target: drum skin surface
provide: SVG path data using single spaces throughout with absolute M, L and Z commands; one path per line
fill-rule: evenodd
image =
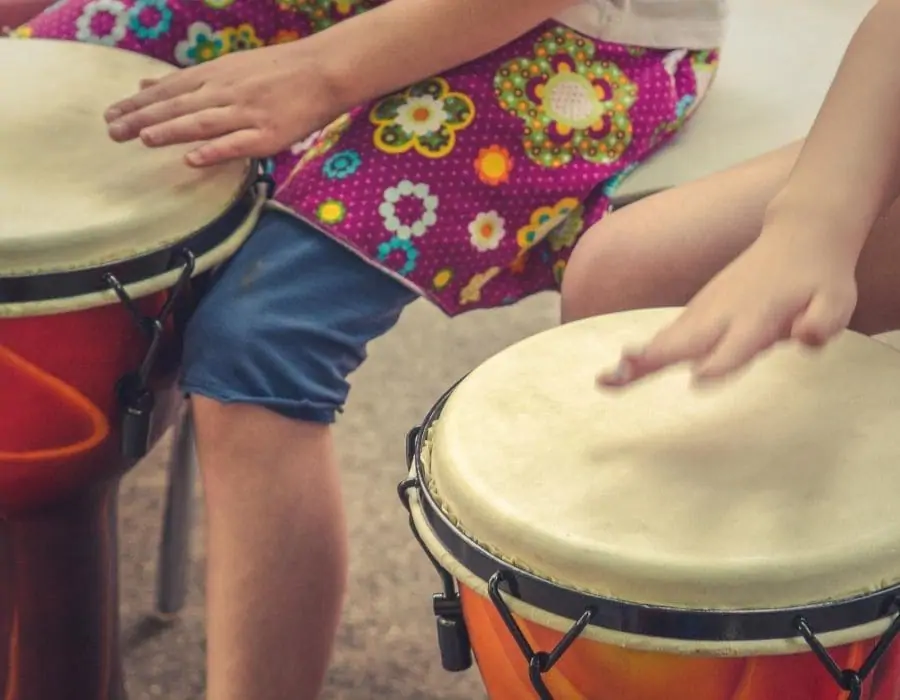
M 847 692 L 840 690 L 813 653 L 739 658 L 691 656 L 627 649 L 586 639 L 577 639 L 544 679 L 555 700 L 845 700 Z M 536 696 L 529 681 L 526 661 L 490 600 L 462 585 L 460 589 L 464 617 L 479 669 L 490 700 L 522 700 Z M 860 700 L 900 700 L 900 645 L 894 644 L 866 682 Z M 546 651 L 555 648 L 563 634 L 518 617 L 518 623 L 533 649 Z M 858 669 L 876 644 L 874 640 L 831 649 L 831 655 L 841 668 Z
M 671 368 L 622 392 L 597 389 L 596 374 L 618 361 L 623 347 L 637 347 L 674 319 L 679 309 L 657 309 L 595 318 L 546 331 L 504 350 L 478 367 L 449 392 L 422 426 L 410 511 L 421 543 L 458 583 L 466 630 L 490 700 L 521 700 L 538 697 L 529 677 L 529 663 L 486 591 L 489 578 L 506 566 L 561 589 L 606 601 L 690 613 L 780 613 L 813 608 L 836 622 L 816 637 L 840 669 L 860 672 L 879 640 L 888 608 L 881 607 L 860 619 L 833 616 L 849 601 L 889 593 L 900 583 L 900 516 L 895 495 L 900 487 L 897 388 L 900 384 L 900 354 L 881 343 L 847 331 L 814 355 L 789 344 L 776 348 L 743 373 L 727 381 L 702 387 L 690 384 L 688 367 Z M 742 627 L 689 639 L 672 636 L 629 610 L 621 611 L 622 630 L 590 623 L 543 679 L 556 700 L 900 700 L 900 645 L 895 638 L 867 676 L 858 697 L 842 688 L 789 622 L 770 636 L 755 637 Z M 563 639 L 570 613 L 554 610 L 551 590 L 539 596 L 533 583 L 512 596 L 517 623 L 532 649 L 549 654 Z

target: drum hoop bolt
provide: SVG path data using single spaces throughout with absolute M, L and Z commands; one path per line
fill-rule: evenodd
M 900 615 L 897 615 L 858 670 L 841 668 L 818 638 L 806 619 L 801 616 L 795 620 L 795 628 L 805 641 L 818 660 L 839 688 L 849 694 L 847 700 L 861 700 L 864 683 L 900 633 Z M 894 597 L 887 608 L 900 612 L 900 598 Z
M 156 316 L 144 316 L 119 279 L 111 272 L 104 273 L 103 279 L 131 316 L 136 326 L 149 339 L 147 349 L 137 369 L 120 378 L 117 387 L 117 394 L 121 412 L 121 429 L 120 450 L 126 459 L 135 462 L 145 456 L 149 448 L 150 429 L 155 402 L 153 394 L 148 387 L 148 382 L 160 350 L 166 323 L 176 310 L 176 304 L 189 284 L 196 269 L 196 256 L 188 249 L 182 249 L 176 254 L 180 259 L 182 268 L 177 281 L 170 291 L 162 308 Z

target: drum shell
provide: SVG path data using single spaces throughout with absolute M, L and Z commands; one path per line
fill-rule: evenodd
M 555 700 L 742 700 L 845 700 L 848 694 L 839 687 L 811 651 L 769 655 L 756 653 L 752 655 L 700 653 L 687 642 L 679 654 L 670 646 L 664 650 L 630 648 L 623 645 L 582 636 L 571 645 L 554 668 L 542 677 Z M 490 700 L 520 700 L 536 696 L 530 682 L 528 663 L 486 592 L 487 584 L 470 573 L 442 547 L 428 528 L 417 493 L 411 492 L 409 502 L 414 526 L 422 544 L 436 560 L 455 577 L 461 600 L 462 612 L 474 655 Z M 900 696 L 900 644 L 894 643 L 878 663 L 859 700 L 897 700 Z M 520 604 L 517 609 L 530 611 L 531 615 L 512 613 L 516 622 L 534 651 L 551 652 L 564 636 L 564 631 L 542 623 L 543 612 Z M 844 669 L 859 669 L 878 641 L 879 636 L 828 649 L 837 664 Z
M 7 516 L 51 504 L 92 483 L 114 475 L 128 468 L 120 449 L 121 408 L 117 389 L 121 378 L 139 368 L 150 343 L 131 313 L 122 304 L 111 304 L 83 310 L 53 315 L 0 319 L 0 394 L 5 399 L 0 405 L 0 515 Z M 159 387 L 171 376 L 176 360 L 176 337 L 169 322 L 158 362 L 154 365 L 152 379 Z M 160 311 L 166 295 L 162 292 L 137 302 L 140 313 L 152 316 Z
M 838 687 L 812 652 L 784 656 L 724 657 L 685 655 L 629 649 L 586 639 L 577 639 L 544 679 L 555 700 L 757 700 L 844 700 L 847 694 Z M 463 612 L 478 667 L 491 700 L 518 700 L 532 693 L 526 662 L 491 602 L 465 585 L 460 585 Z M 894 700 L 900 696 L 900 647 L 895 645 L 876 669 L 873 679 L 866 684 L 861 700 Z M 562 639 L 562 633 L 518 617 L 518 623 L 535 650 L 551 650 Z M 841 668 L 859 668 L 877 642 L 873 639 L 829 650 Z

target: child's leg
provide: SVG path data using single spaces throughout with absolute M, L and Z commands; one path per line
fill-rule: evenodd
M 800 146 L 796 144 L 720 173 L 641 200 L 607 216 L 581 238 L 567 266 L 562 286 L 562 313 L 564 322 L 595 315 L 640 308 L 684 305 L 716 274 L 747 247 L 760 232 L 767 204 L 789 176 Z M 896 207 L 873 231 L 858 264 L 859 303 L 850 327 L 865 333 L 876 333 L 900 327 L 900 208 Z
M 363 361 L 367 342 L 388 330 L 416 295 L 310 227 L 283 213 L 268 213 L 252 237 L 224 269 L 190 323 L 186 339 L 183 386 L 193 396 L 199 457 L 207 507 L 207 553 L 208 699 L 213 700 L 313 700 L 320 692 L 339 618 L 347 567 L 346 536 L 338 474 L 329 425 L 344 403 L 349 387 L 345 377 Z

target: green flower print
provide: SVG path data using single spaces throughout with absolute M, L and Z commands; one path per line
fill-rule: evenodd
M 361 13 L 372 6 L 372 0 L 277 0 L 277 4 L 281 9 L 294 12 L 303 16 L 308 20 L 313 31 L 317 32 L 328 28 L 342 20 Z
M 543 167 L 554 168 L 564 166 L 577 157 L 594 164 L 612 164 L 620 158 L 632 141 L 633 127 L 628 112 L 637 99 L 638 88 L 617 65 L 607 60 L 596 60 L 594 44 L 561 26 L 544 32 L 536 43 L 532 57 L 515 59 L 502 65 L 494 80 L 495 94 L 501 107 L 524 122 L 523 146 L 530 159 Z

